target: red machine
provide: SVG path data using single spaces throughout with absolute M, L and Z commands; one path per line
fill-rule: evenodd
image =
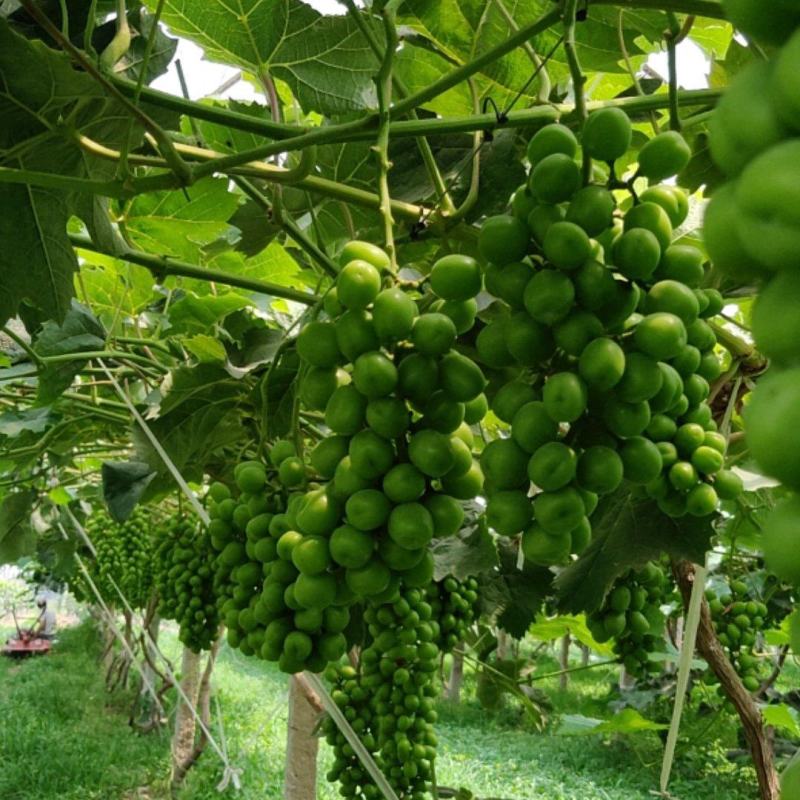
M 17 635 L 9 639 L 0 651 L 3 655 L 15 658 L 22 658 L 34 655 L 41 655 L 49 653 L 53 644 L 49 639 L 40 637 L 35 633 L 33 628 L 26 630 L 21 629 L 17 620 L 16 615 L 12 609 L 12 614 L 14 619 Z

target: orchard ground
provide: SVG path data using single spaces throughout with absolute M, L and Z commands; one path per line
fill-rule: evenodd
M 53 655 L 23 663 L 0 659 L 0 792 L 2 800 L 160 800 L 168 797 L 167 780 L 170 765 L 168 728 L 145 736 L 133 733 L 126 723 L 132 697 L 129 692 L 107 693 L 97 663 L 100 644 L 89 622 L 62 631 Z M 554 733 L 555 723 L 542 734 L 532 730 L 513 701 L 494 714 L 481 709 L 474 697 L 475 674 L 467 669 L 461 705 L 439 701 L 437 777 L 440 787 L 466 787 L 480 797 L 513 800 L 647 800 L 656 786 L 662 751 L 659 735 L 650 732 L 633 736 L 565 736 Z M 282 796 L 282 772 L 286 732 L 287 678 L 272 664 L 249 659 L 225 646 L 220 654 L 213 680 L 224 722 L 225 736 L 232 763 L 242 769 L 242 792 L 229 794 L 243 800 L 279 800 Z M 698 716 L 692 708 L 685 716 L 671 789 L 673 797 L 697 800 L 750 800 L 756 796 L 755 777 L 746 762 L 729 762 L 725 751 L 738 748 L 734 719 L 719 715 Z M 599 718 L 611 716 L 608 704 L 619 671 L 614 666 L 573 673 L 567 691 L 559 691 L 556 677 L 537 683 L 553 702 L 552 720 L 561 712 Z M 223 797 L 215 788 L 221 776 L 220 760 L 209 748 L 189 775 L 177 800 L 207 800 Z M 320 749 L 318 799 L 331 800 L 339 796 L 335 787 L 323 780 L 333 754 L 323 741 Z M 160 643 L 166 654 L 179 664 L 180 650 L 173 626 L 164 626 Z M 559 669 L 554 659 L 544 655 L 536 660 L 537 671 L 543 674 Z M 783 680 L 797 679 L 797 669 L 790 665 Z M 0 631 L 3 641 L 10 630 L 4 626 Z

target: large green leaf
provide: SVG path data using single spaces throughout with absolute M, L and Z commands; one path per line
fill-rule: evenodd
M 0 16 L 0 166 L 55 173 L 61 176 L 107 180 L 113 177 L 114 163 L 87 153 L 78 146 L 74 133 L 80 133 L 117 151 L 131 136 L 130 144 L 137 147 L 142 133 L 139 123 L 132 125 L 125 107 L 107 97 L 100 85 L 84 72 L 74 68 L 68 56 L 19 35 Z M 104 201 L 91 195 L 23 185 L 4 185 L 0 198 L 0 241 L 14 243 L 14 247 L 4 246 L 0 255 L 0 324 L 16 313 L 22 300 L 41 310 L 47 318 L 61 320 L 69 307 L 77 261 L 65 235 L 69 216 L 79 214 L 95 239 L 103 245 L 110 239 L 110 227 Z M 147 108 L 166 124 L 176 116 Z
M 481 599 L 483 608 L 486 613 L 496 615 L 498 625 L 516 638 L 522 638 L 536 617 L 540 613 L 544 599 L 551 590 L 553 575 L 549 570 L 526 563 L 518 568 L 518 548 L 508 540 L 502 538 L 497 541 L 497 550 L 499 557 L 499 569 L 481 576 Z
M 401 9 L 400 19 L 444 55 L 445 59 L 423 53 L 405 54 L 398 59 L 398 74 L 416 90 L 447 70 L 447 61 L 463 64 L 508 39 L 512 31 L 506 18 L 496 4 L 478 0 L 443 0 L 433 3 L 428 0 L 406 0 Z M 491 97 L 500 109 L 506 108 L 520 94 L 517 103 L 525 107 L 535 101 L 539 86 L 538 79 L 526 85 L 534 70 L 530 57 L 520 47 L 484 68 L 475 78 L 481 99 Z M 592 7 L 589 11 L 589 20 L 576 28 L 577 51 L 583 70 L 590 76 L 596 72 L 621 73 L 627 71 L 621 59 L 617 11 Z M 554 85 L 569 75 L 563 48 L 556 46 L 564 26 L 558 25 L 532 39 L 530 43 L 541 59 L 556 48 L 546 66 Z M 641 46 L 650 36 L 655 40 L 656 20 L 664 15 L 645 12 L 627 18 L 623 28 L 623 36 L 628 53 L 634 57 L 644 52 Z M 553 4 L 547 0 L 504 0 L 505 6 L 519 28 L 529 25 L 553 9 Z M 470 113 L 472 105 L 464 94 L 451 91 L 432 101 L 430 107 L 439 113 Z M 637 38 L 644 31 L 645 37 Z
M 15 315 L 22 300 L 27 301 L 41 309 L 48 316 L 61 321 L 67 312 L 72 294 L 73 273 L 77 270 L 77 261 L 66 234 L 66 226 L 69 213 L 64 197 L 58 193 L 42 188 L 24 185 L 4 185 L 0 195 L 0 241 L 4 243 L 0 250 L 0 325 Z
M 227 179 L 210 177 L 201 180 L 187 189 L 139 195 L 125 208 L 122 221 L 132 242 L 138 247 L 148 252 L 198 262 L 202 249 L 224 236 L 229 229 L 227 222 L 237 209 L 239 199 L 228 190 Z
M 450 574 L 460 580 L 487 572 L 495 568 L 499 562 L 495 544 L 485 524 L 478 523 L 466 526 L 455 536 L 435 540 L 431 548 L 434 560 L 434 578 L 439 581 Z
M 171 306 L 168 313 L 171 334 L 203 334 L 213 332 L 214 326 L 231 313 L 251 305 L 250 301 L 236 293 L 231 292 L 221 295 L 208 295 L 201 297 L 188 293 Z
M 702 563 L 713 531 L 710 517 L 704 518 L 687 517 L 675 519 L 663 514 L 652 501 L 636 500 L 626 487 L 603 499 L 592 518 L 594 532 L 592 542 L 579 558 L 559 574 L 554 583 L 560 610 L 572 613 L 584 611 L 589 613 L 598 609 L 614 581 L 629 568 L 642 566 L 664 552 L 677 559 L 686 559 Z
M 121 334 L 124 327 L 131 324 L 138 313 L 145 309 L 153 299 L 154 279 L 148 270 L 129 263 L 89 251 L 78 250 L 81 265 L 80 274 L 80 284 L 91 307 L 111 337 Z
M 36 535 L 30 523 L 30 519 L 35 493 L 31 491 L 21 491 L 6 495 L 0 504 L 0 564 L 7 563 L 12 563 L 24 556 L 34 554 L 36 545 Z
M 530 626 L 528 633 L 533 637 L 542 641 L 550 641 L 561 638 L 568 634 L 580 643 L 609 658 L 614 658 L 614 651 L 611 643 L 599 643 L 592 635 L 587 625 L 585 615 L 560 615 L 552 617 L 537 616 L 535 622 Z
M 0 436 L 13 438 L 25 432 L 41 433 L 52 423 L 50 407 L 37 407 L 25 409 L 6 411 L 0 415 Z
M 170 375 L 162 388 L 163 397 L 157 418 L 148 420 L 149 427 L 176 467 L 187 480 L 201 480 L 205 467 L 223 447 L 241 442 L 243 434 L 243 413 L 246 402 L 246 386 L 240 381 L 235 380 L 218 365 L 201 364 L 194 367 L 180 367 Z M 145 499 L 162 494 L 172 489 L 174 485 L 170 472 L 146 436 L 136 427 L 134 437 L 139 460 L 145 462 L 156 475 L 145 491 Z
M 90 310 L 73 300 L 71 308 L 66 314 L 61 324 L 51 321 L 46 322 L 34 341 L 34 347 L 39 357 L 74 354 L 82 352 L 102 350 L 105 342 L 105 330 Z M 60 363 L 47 364 L 40 370 L 38 386 L 38 400 L 42 403 L 48 403 L 55 399 L 72 384 L 75 377 L 85 365 L 85 360 L 76 359 Z
M 104 462 L 102 468 L 103 496 L 112 517 L 119 522 L 125 521 L 130 515 L 149 484 L 155 478 L 157 473 L 146 463 L 134 461 L 125 462 Z
M 166 0 L 162 18 L 174 32 L 194 41 L 202 47 L 210 59 L 239 66 L 256 76 L 266 71 L 288 84 L 304 109 L 330 114 L 336 114 L 373 107 L 375 103 L 372 79 L 378 67 L 377 60 L 350 16 L 324 16 L 299 0 L 238 0 L 234 3 L 217 0 Z M 148 0 L 148 4 L 152 9 L 157 2 Z
M 602 720 L 586 717 L 582 715 L 565 715 L 557 731 L 557 735 L 620 734 L 635 734 L 644 732 L 666 730 L 669 726 L 665 724 L 646 719 L 636 709 L 629 707 L 624 709 L 607 720 Z

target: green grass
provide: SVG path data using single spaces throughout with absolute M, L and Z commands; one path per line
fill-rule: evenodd
M 139 736 L 126 726 L 130 697 L 123 693 L 108 697 L 98 671 L 96 641 L 88 625 L 64 632 L 54 655 L 22 664 L 0 661 L 0 798 L 7 800 L 134 800 L 139 787 L 150 786 L 146 798 L 162 800 L 169 769 L 168 732 Z M 661 755 L 661 740 L 652 732 L 634 737 L 568 737 L 532 731 L 513 703 L 493 715 L 482 710 L 472 698 L 473 675 L 466 676 L 465 702 L 456 707 L 440 702 L 438 780 L 442 786 L 465 786 L 480 796 L 518 800 L 649 800 L 657 786 Z M 214 681 L 224 721 L 230 761 L 242 770 L 242 788 L 237 800 L 277 800 L 281 799 L 286 723 L 287 679 L 271 665 L 246 658 L 226 647 L 220 655 Z M 751 768 L 731 764 L 724 757 L 724 749 L 737 746 L 734 721 L 728 717 L 711 724 L 688 712 L 671 788 L 675 797 L 696 800 L 751 800 L 757 796 Z M 574 675 L 566 692 L 559 692 L 554 678 L 543 682 L 557 713 L 577 713 L 596 717 L 609 716 L 606 704 L 616 672 L 603 668 Z M 176 800 L 210 800 L 221 796 L 215 788 L 221 776 L 220 760 L 208 749 Z M 339 794 L 323 780 L 332 757 L 329 747 L 321 743 L 318 800 L 333 800 Z M 174 635 L 168 628 L 162 636 L 162 646 L 170 657 L 180 654 Z M 554 661 L 542 659 L 539 671 L 554 670 Z

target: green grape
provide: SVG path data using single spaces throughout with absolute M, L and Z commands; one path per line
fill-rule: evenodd
M 630 570 L 616 580 L 600 609 L 589 616 L 587 621 L 591 632 L 599 642 L 614 638 L 614 651 L 629 674 L 642 680 L 662 668 L 659 663 L 650 659 L 650 654 L 660 649 L 665 621 L 661 608 L 665 602 L 670 586 L 668 575 L 660 565 L 650 561 L 642 570 Z

